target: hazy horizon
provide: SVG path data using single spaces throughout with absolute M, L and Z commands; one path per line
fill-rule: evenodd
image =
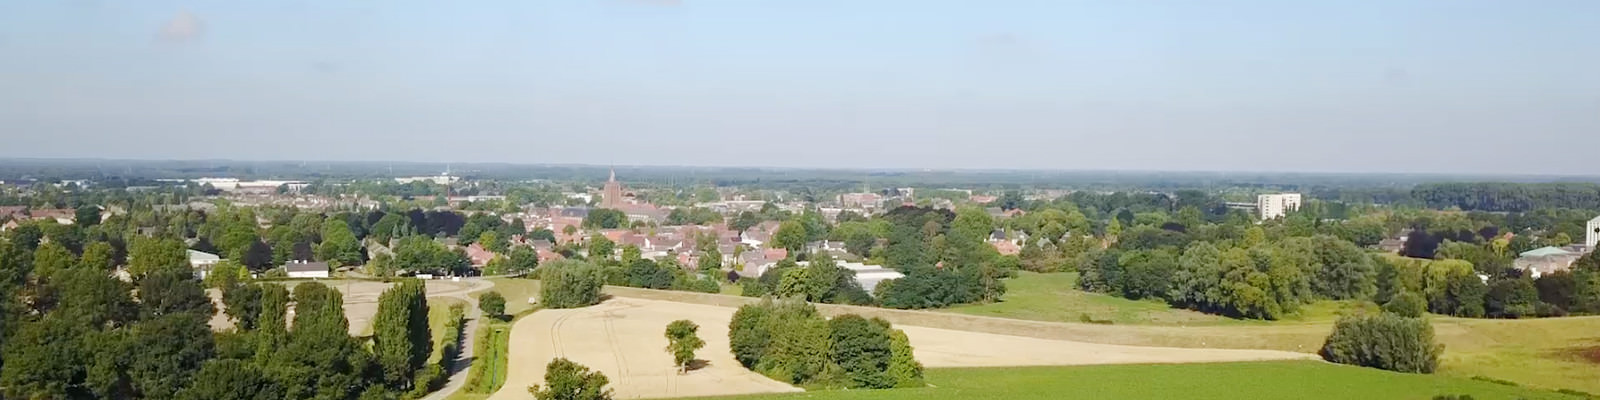
M 1008 2 L 1004 6 L 955 1 L 912 2 L 636 0 L 552 1 L 445 4 L 412 1 L 372 4 L 305 2 L 264 3 L 164 0 L 135 3 L 78 0 L 0 3 L 0 94 L 0 128 L 8 142 L 0 157 L 278 161 L 320 160 L 847 169 L 1198 172 L 1395 173 L 1583 176 L 1600 173 L 1586 164 L 1600 139 L 1600 6 L 1600 2 L 1405 1 L 1364 3 L 1305 1 Z

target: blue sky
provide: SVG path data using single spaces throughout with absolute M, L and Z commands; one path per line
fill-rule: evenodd
M 0 2 L 0 128 L 3 157 L 193 158 L 840 167 L 1200 170 L 1598 174 L 1593 153 L 1600 140 L 1600 1 L 1024 1 L 490 0 L 475 2 L 395 1 L 139 1 L 63 0 Z

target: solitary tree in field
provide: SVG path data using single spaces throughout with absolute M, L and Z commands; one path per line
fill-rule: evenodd
M 612 391 L 604 388 L 609 381 L 603 374 L 571 361 L 564 358 L 557 358 L 547 365 L 544 385 L 532 385 L 527 390 L 539 400 L 612 400 Z
M 694 360 L 696 351 L 705 346 L 705 342 L 697 336 L 698 325 L 688 320 L 676 320 L 667 326 L 665 334 L 669 341 L 667 351 L 673 355 L 675 364 L 679 369 L 680 374 L 686 372 L 688 365 Z
M 489 291 L 479 297 L 479 308 L 485 314 L 492 317 L 499 317 L 504 314 L 505 308 L 505 299 L 502 295 L 495 291 Z

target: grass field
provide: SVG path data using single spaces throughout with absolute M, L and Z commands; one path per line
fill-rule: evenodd
M 1024 272 L 1017 278 L 1007 281 L 1008 289 L 1004 302 L 956 307 L 941 311 L 975 315 L 1057 322 L 1081 322 L 1080 314 L 1086 313 L 1096 320 L 1108 320 L 1117 325 L 1186 326 L 1185 330 L 1159 329 L 1127 329 L 1123 340 L 1161 346 L 1201 334 L 1217 337 L 1249 337 L 1254 348 L 1312 352 L 1318 349 L 1340 314 L 1359 308 L 1372 306 L 1360 303 L 1323 301 L 1306 306 L 1297 314 L 1280 321 L 1239 320 L 1171 308 L 1160 302 L 1129 300 L 1113 296 L 1075 290 L 1076 273 L 1042 274 Z M 1439 343 L 1446 345 L 1439 374 L 1460 377 L 1484 376 L 1549 389 L 1569 388 L 1600 394 L 1600 367 L 1594 358 L 1585 358 L 1584 353 L 1600 359 L 1600 317 L 1577 317 L 1513 320 L 1474 319 L 1431 316 Z
M 539 288 L 539 281 L 531 279 L 515 278 L 491 278 L 490 280 L 496 285 L 490 290 L 498 292 L 506 299 L 505 314 L 510 315 L 516 315 L 525 311 L 533 309 L 535 305 L 528 302 L 529 298 L 538 296 Z M 485 292 L 474 292 L 470 296 L 477 297 Z
M 1122 325 L 1200 326 L 1267 325 L 1297 322 L 1331 322 L 1337 319 L 1339 311 L 1350 305 L 1342 302 L 1319 302 L 1302 308 L 1299 312 L 1280 321 L 1243 320 L 1170 307 L 1160 299 L 1132 300 L 1110 295 L 1085 292 L 1077 289 L 1077 272 L 1043 274 L 1023 271 L 1017 278 L 1006 280 L 1007 290 L 1000 303 L 955 306 L 942 311 L 984 316 L 1058 322 L 1082 322 L 1086 314 L 1090 319 Z
M 508 357 L 507 352 L 511 328 L 511 324 L 501 321 L 489 319 L 485 319 L 480 322 L 478 347 L 474 351 L 475 358 L 472 362 L 466 383 L 462 390 L 468 393 L 488 395 L 498 390 L 505 381 Z
M 427 299 L 429 308 L 428 321 L 433 344 L 433 350 L 427 363 L 436 363 L 440 359 L 449 330 L 446 325 L 449 321 L 450 314 L 449 310 L 451 306 L 456 305 L 466 306 L 466 302 L 458 299 L 438 297 Z M 459 340 L 459 333 L 453 336 Z
M 804 393 L 716 397 L 720 400 L 816 399 L 821 400 L 943 400 L 1014 399 L 1018 400 L 1079 398 L 1090 399 L 1358 399 L 1368 400 L 1399 399 L 1427 399 L 1440 394 L 1469 394 L 1476 399 L 1577 399 L 1581 397 L 1453 377 L 1407 374 L 1307 361 L 1245 363 L 1060 367 L 938 369 L 926 371 L 930 387 L 914 389 L 817 391 Z

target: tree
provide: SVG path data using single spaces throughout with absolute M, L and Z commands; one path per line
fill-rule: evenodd
M 200 368 L 202 363 L 214 356 L 214 338 L 207 322 L 210 318 L 209 314 L 180 313 L 159 316 L 140 321 L 132 326 L 125 340 L 128 357 L 123 369 L 131 383 L 133 391 L 146 398 L 171 398 L 177 390 L 188 385 L 191 377 Z
M 284 286 L 276 284 L 261 284 L 260 316 L 255 319 L 257 328 L 256 337 L 258 350 L 256 352 L 258 359 L 264 359 L 278 350 L 287 339 L 287 316 L 290 294 Z
M 215 307 L 205 292 L 201 282 L 188 272 L 176 271 L 162 271 L 148 275 L 138 281 L 138 292 L 142 314 L 149 317 L 188 313 L 204 317 L 202 321 L 207 320 L 215 313 Z
M 34 253 L 33 262 L 34 274 L 41 276 L 48 276 L 52 275 L 57 271 L 68 269 L 78 264 L 78 262 L 70 251 L 59 243 L 53 242 L 46 242 L 39 245 L 37 249 Z
M 804 225 L 798 221 L 790 220 L 782 223 L 773 235 L 771 239 L 774 247 L 787 249 L 789 252 L 794 253 L 804 248 L 806 243 L 807 233 Z
M 187 249 L 181 241 L 170 239 L 162 239 L 139 237 L 135 237 L 129 250 L 128 269 L 129 274 L 138 277 L 161 271 L 177 271 L 191 274 L 192 268 L 189 263 Z
M 1432 326 L 1425 320 L 1418 318 L 1410 318 L 1388 313 L 1376 315 L 1360 315 L 1344 317 L 1339 320 L 1319 353 L 1330 362 L 1356 365 L 1409 373 L 1431 373 L 1436 369 L 1442 346 L 1435 344 Z
M 412 384 L 411 379 L 423 365 L 431 351 L 431 336 L 427 322 L 427 308 L 422 281 L 415 279 L 403 279 L 396 285 L 386 290 L 380 295 L 378 311 L 373 320 L 373 353 L 383 374 L 383 380 L 389 387 L 399 391 L 409 390 Z
M 1382 306 L 1383 310 L 1403 317 L 1416 318 L 1422 317 L 1426 312 L 1426 303 L 1420 295 L 1410 292 L 1404 292 L 1394 296 Z
M 628 222 L 628 218 L 626 214 L 619 210 L 603 208 L 599 208 L 590 210 L 589 214 L 583 219 L 582 224 L 585 228 L 596 229 L 616 229 L 624 227 Z
M 176 398 L 180 400 L 274 400 L 286 398 L 282 389 L 261 367 L 247 361 L 224 359 L 206 361 L 196 373 L 190 386 L 177 393 Z
M 225 311 L 235 322 L 237 328 L 242 331 L 256 330 L 258 320 L 261 316 L 263 306 L 262 302 L 263 291 L 262 286 L 250 284 L 235 284 L 223 288 L 223 299 Z
M 85 205 L 75 209 L 75 217 L 74 221 L 78 227 L 86 228 L 92 226 L 100 224 L 102 211 L 98 206 L 92 205 Z
M 507 269 L 506 273 L 514 274 L 531 272 L 537 268 L 539 264 L 539 260 L 537 251 L 530 247 L 515 247 L 510 250 L 507 260 Z
M 221 289 L 225 289 L 232 286 L 249 279 L 249 272 L 244 265 L 232 260 L 221 260 L 215 264 L 202 280 L 207 288 Z
M 540 302 L 548 308 L 574 308 L 597 304 L 600 299 L 600 289 L 604 282 L 600 269 L 594 265 L 586 262 L 569 260 L 559 260 L 541 268 Z
M 680 374 L 686 372 L 690 364 L 694 360 L 696 351 L 705 346 L 705 342 L 697 336 L 699 326 L 690 320 L 678 320 L 670 323 L 666 328 L 665 335 L 669 342 L 666 350 L 673 355 L 675 364 L 679 369 Z
M 1533 315 L 1537 304 L 1539 304 L 1539 293 L 1532 279 L 1522 277 L 1518 278 L 1503 278 L 1492 281 L 1488 286 L 1484 299 L 1484 308 L 1487 316 L 1499 318 L 1516 318 Z
M 596 262 L 600 262 L 611 259 L 615 253 L 615 243 L 610 240 L 603 235 L 597 233 L 592 235 L 587 244 L 588 248 L 588 258 Z
M 485 314 L 494 318 L 498 318 L 504 315 L 505 310 L 506 300 L 501 294 L 496 291 L 489 291 L 479 296 L 478 300 L 480 310 Z
M 923 381 L 923 366 L 914 357 L 914 352 L 908 337 L 903 331 L 896 329 L 891 329 L 891 358 L 887 373 L 895 383 L 895 387 L 901 388 L 920 387 L 924 386 Z
M 846 314 L 835 317 L 828 321 L 831 343 L 830 349 L 832 361 L 842 368 L 848 381 L 848 386 L 854 388 L 889 388 L 896 386 L 897 380 L 888 374 L 892 356 L 892 340 L 889 333 L 889 323 L 881 320 L 869 320 L 855 314 Z
M 78 264 L 85 268 L 97 270 L 108 271 L 114 269 L 116 264 L 115 257 L 115 250 L 109 243 L 97 241 L 86 246 Z
M 529 387 L 528 391 L 538 400 L 611 400 L 613 391 L 604 387 L 610 382 L 603 374 L 571 361 L 564 358 L 556 358 L 546 365 L 545 382 L 543 386 L 536 384 Z
M 322 225 L 322 243 L 317 249 L 317 256 L 320 260 L 338 263 L 340 265 L 360 265 L 363 261 L 363 250 L 360 243 L 345 221 L 334 218 L 329 218 Z

